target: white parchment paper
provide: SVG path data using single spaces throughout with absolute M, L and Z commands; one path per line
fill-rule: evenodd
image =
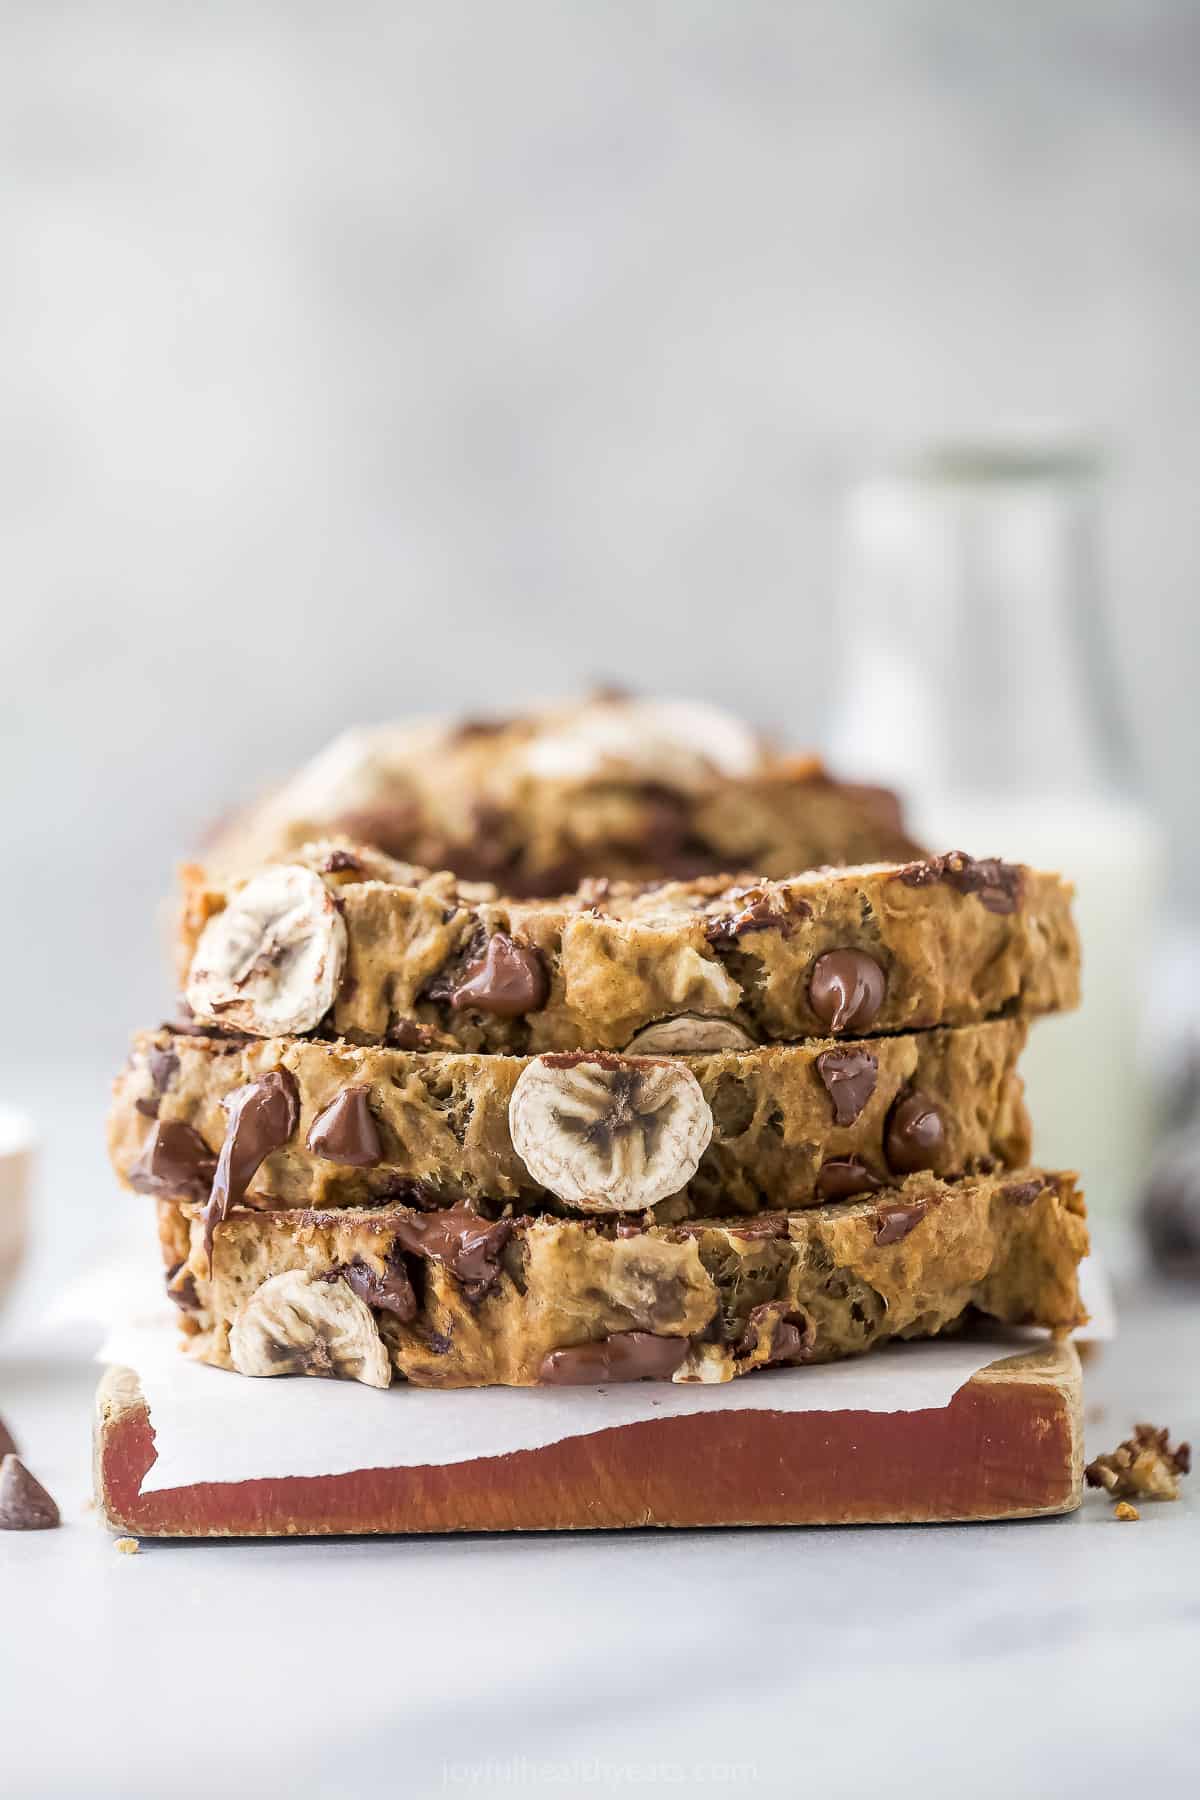
M 1040 1333 L 997 1330 L 985 1337 L 892 1345 L 858 1360 L 809 1368 L 767 1370 L 724 1386 L 642 1383 L 594 1388 L 431 1391 L 399 1384 L 384 1392 L 347 1382 L 281 1378 L 253 1380 L 191 1362 L 179 1352 L 174 1310 L 163 1311 L 157 1301 L 132 1310 L 110 1329 L 96 1360 L 128 1366 L 137 1374 L 154 1429 L 157 1459 L 142 1484 L 146 1492 L 210 1482 L 337 1474 L 372 1468 L 443 1465 L 521 1451 L 631 1423 L 719 1410 L 903 1412 L 945 1408 L 963 1384 L 988 1363 L 1040 1341 Z M 1087 1281 L 1087 1300 L 1095 1321 L 1084 1336 L 1110 1336 L 1114 1320 L 1106 1283 L 1093 1262 Z

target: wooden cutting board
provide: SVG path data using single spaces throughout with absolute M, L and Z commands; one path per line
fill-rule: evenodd
M 112 1528 L 137 1536 L 192 1538 L 767 1525 L 957 1522 L 1019 1518 L 1068 1512 L 1081 1502 L 1083 1453 L 1080 1362 L 1073 1344 L 1064 1341 L 1006 1357 L 975 1374 L 944 1408 L 906 1413 L 718 1411 L 626 1424 L 526 1451 L 433 1467 L 380 1468 L 320 1477 L 273 1477 L 230 1483 L 201 1483 L 142 1494 L 141 1483 L 155 1460 L 153 1421 L 133 1373 L 118 1367 L 107 1370 L 97 1394 L 95 1474 L 98 1505 Z

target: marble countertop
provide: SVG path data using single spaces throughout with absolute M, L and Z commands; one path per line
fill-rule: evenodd
M 1140 1523 L 1120 1526 L 1099 1494 L 1071 1518 L 987 1526 L 317 1542 L 155 1544 L 124 1557 L 89 1507 L 89 1423 L 96 1374 L 87 1333 L 41 1325 L 50 1259 L 73 1215 L 85 1171 L 95 1194 L 97 1119 L 66 1109 L 42 1184 L 48 1225 L 0 1341 L 0 1406 L 64 1513 L 60 1532 L 0 1535 L 0 1689 L 6 1786 L 13 1795 L 135 1799 L 281 1792 L 301 1797 L 479 1792 L 599 1794 L 635 1789 L 855 1796 L 871 1791 L 1096 1797 L 1182 1783 L 1200 1771 L 1196 1695 L 1200 1648 L 1200 1481 L 1193 1475 L 1179 1505 L 1144 1506 Z M 1200 1441 L 1200 1295 L 1152 1287 L 1117 1253 L 1120 1341 L 1088 1356 L 1086 1391 L 1089 1452 L 1110 1448 L 1142 1417 Z

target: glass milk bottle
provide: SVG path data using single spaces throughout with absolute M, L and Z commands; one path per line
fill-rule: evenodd
M 839 770 L 899 789 L 915 836 L 936 851 L 955 849 L 1058 869 L 1075 882 L 1084 960 L 1082 1011 L 1035 1023 L 1023 1063 L 1038 1161 L 1081 1170 L 1096 1212 L 1127 1206 L 1143 1178 L 1151 1125 L 1148 1086 L 1140 1066 L 1138 1036 L 1151 974 L 1162 849 L 1159 831 L 1140 800 L 1119 709 L 1097 577 L 1096 530 L 1100 472 L 1095 458 L 1081 450 L 947 448 L 857 484 L 847 499 L 834 666 L 853 675 L 833 726 L 831 756 Z

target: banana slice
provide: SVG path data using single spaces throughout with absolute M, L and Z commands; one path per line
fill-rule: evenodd
M 299 1269 L 270 1276 L 241 1307 L 230 1330 L 229 1347 L 235 1369 L 247 1376 L 305 1375 L 354 1379 L 380 1389 L 391 1385 L 391 1365 L 369 1306 L 341 1279 L 331 1281 L 315 1280 Z
M 756 1049 L 756 1041 L 733 1021 L 690 1013 L 655 1021 L 638 1032 L 627 1046 L 627 1053 L 647 1055 L 673 1055 L 728 1050 L 743 1051 Z
M 227 907 L 206 924 L 192 961 L 185 998 L 198 1020 L 235 1026 L 262 1037 L 302 1034 L 315 1027 L 334 1002 L 346 957 L 346 930 L 333 896 L 316 872 L 297 865 L 283 865 L 266 870 L 236 893 Z
M 620 1057 L 600 1051 L 538 1056 L 525 1067 L 514 1088 L 508 1109 L 512 1143 L 532 1176 L 564 1202 L 590 1214 L 645 1209 L 686 1187 L 712 1137 L 713 1117 L 698 1082 L 686 1066 L 676 1062 Z
M 763 762 L 763 744 L 746 726 L 718 709 L 697 703 L 675 700 L 614 699 L 582 707 L 573 717 L 534 736 L 525 754 L 529 773 L 544 779 L 585 782 L 604 778 L 649 780 L 682 792 L 704 789 L 719 775 L 743 777 L 752 774 Z

